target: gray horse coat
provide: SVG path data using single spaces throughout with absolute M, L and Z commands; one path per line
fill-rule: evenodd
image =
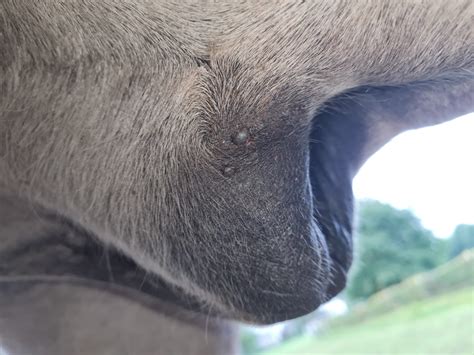
M 472 0 L 338 1 L 178 2 L 140 0 L 29 1 L 3 0 L 0 4 L 0 344 L 10 353 L 57 354 L 129 354 L 229 352 L 235 347 L 228 319 L 256 323 L 271 323 L 307 314 L 343 289 L 352 257 L 352 178 L 366 159 L 389 139 L 404 130 L 441 122 L 473 110 L 474 65 L 473 6 Z

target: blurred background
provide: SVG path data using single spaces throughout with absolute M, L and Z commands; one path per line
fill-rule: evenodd
M 344 292 L 312 313 L 301 318 L 264 327 L 241 327 L 242 353 L 250 354 L 474 354 L 474 113 L 440 125 L 407 132 L 395 138 L 372 157 L 363 167 L 354 180 L 354 191 L 357 201 L 355 248 L 356 259 L 352 268 L 348 285 Z

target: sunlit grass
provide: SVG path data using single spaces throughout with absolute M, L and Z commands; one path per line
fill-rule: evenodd
M 265 353 L 270 355 L 283 354 L 474 354 L 474 286 L 463 289 L 406 305 L 388 313 L 370 318 L 359 323 L 345 326 L 341 324 L 318 337 L 299 337 Z

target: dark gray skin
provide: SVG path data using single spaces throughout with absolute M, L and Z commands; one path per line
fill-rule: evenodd
M 473 1 L 335 1 L 220 3 L 141 1 L 3 1 L 0 5 L 0 194 L 3 207 L 14 205 L 29 216 L 34 215 L 37 233 L 26 233 L 13 217 L 1 219 L 0 267 L 5 283 L 47 279 L 61 282 L 100 281 L 104 288 L 124 287 L 137 297 L 142 293 L 203 314 L 255 323 L 271 323 L 307 314 L 343 289 L 352 257 L 352 178 L 366 159 L 393 136 L 406 129 L 430 125 L 473 111 Z

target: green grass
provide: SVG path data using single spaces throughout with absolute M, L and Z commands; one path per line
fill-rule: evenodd
M 291 340 L 280 346 L 265 353 L 269 355 L 284 354 L 470 354 L 474 354 L 474 286 L 465 288 L 401 306 L 395 310 L 368 318 L 356 323 L 338 324 L 317 337 L 302 337 Z
M 420 273 L 410 277 L 400 283 L 384 289 L 373 295 L 366 301 L 353 307 L 347 315 L 334 320 L 332 324 L 339 324 L 359 323 L 365 319 L 373 317 L 399 308 L 412 302 L 423 301 L 437 295 L 443 294 L 474 285 L 474 248 L 464 252 L 454 259 L 432 270 Z

